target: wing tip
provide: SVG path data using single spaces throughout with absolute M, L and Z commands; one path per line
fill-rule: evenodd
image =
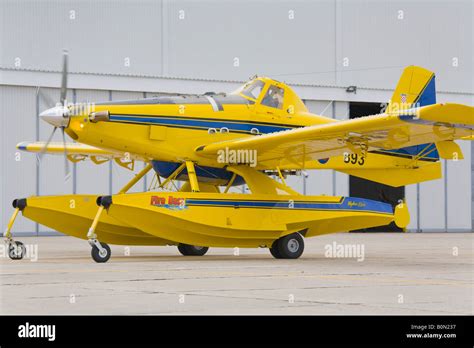
M 24 151 L 26 151 L 29 144 L 29 142 L 21 142 L 16 145 L 17 150 L 18 149 Z

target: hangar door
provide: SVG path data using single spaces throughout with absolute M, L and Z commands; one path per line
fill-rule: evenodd
M 352 176 L 350 176 L 349 183 L 350 196 L 370 199 L 389 203 L 394 207 L 400 199 L 404 199 L 405 195 L 405 187 L 393 187 L 368 180 Z M 364 116 L 376 114 L 380 113 L 381 109 L 381 105 L 378 103 L 371 103 L 351 102 L 349 106 L 349 115 L 351 119 Z M 393 223 L 387 225 L 358 230 L 360 232 L 400 232 L 404 231 Z

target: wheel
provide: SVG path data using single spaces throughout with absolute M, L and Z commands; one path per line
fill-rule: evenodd
M 277 245 L 278 244 L 276 240 L 269 249 L 270 252 L 273 257 L 277 259 L 281 259 L 282 258 L 279 252 Z
M 184 244 L 178 244 L 178 249 L 181 254 L 185 256 L 201 256 L 205 255 L 209 248 L 207 247 L 196 246 Z
M 111 255 L 111 250 L 107 243 L 100 243 L 103 249 L 101 253 L 98 248 L 94 245 L 91 250 L 91 255 L 94 261 L 98 263 L 104 263 L 108 261 Z
M 304 248 L 304 241 L 302 236 L 298 233 L 294 233 L 283 237 L 279 239 L 275 242 L 279 254 L 281 258 L 286 259 L 294 259 L 298 258 L 302 255 Z
M 26 248 L 23 243 L 18 241 L 13 241 L 15 242 L 10 243 L 8 248 L 9 250 L 9 255 L 10 259 L 15 260 L 19 260 L 23 258 L 25 256 L 26 252 Z

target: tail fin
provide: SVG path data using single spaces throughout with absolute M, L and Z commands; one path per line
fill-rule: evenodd
M 363 168 L 354 167 L 338 168 L 333 169 L 355 176 L 396 187 L 425 181 L 438 179 L 442 177 L 440 156 L 445 159 L 462 159 L 463 155 L 459 146 L 453 141 L 447 140 L 434 143 L 429 143 L 406 147 L 393 150 L 381 149 L 370 151 L 365 159 L 366 163 Z M 436 104 L 435 74 L 423 68 L 411 65 L 404 70 L 386 109 L 387 113 L 393 112 L 403 114 L 403 110 Z M 474 136 L 463 138 L 467 140 L 474 140 Z
M 352 166 L 344 161 L 342 165 L 333 167 L 333 169 L 358 177 L 396 187 L 442 178 L 440 156 L 445 159 L 463 159 L 461 148 L 453 141 L 447 140 L 434 143 L 422 144 L 393 150 L 381 149 L 369 151 L 365 159 L 365 163 L 363 167 Z M 387 108 L 386 112 L 390 112 L 403 114 L 403 110 L 435 104 L 436 102 L 435 73 L 420 67 L 410 66 L 404 70 L 397 85 Z M 463 139 L 474 141 L 474 135 Z
M 419 107 L 434 104 L 436 104 L 435 74 L 429 70 L 416 66 L 410 66 L 405 68 L 401 76 L 387 107 L 387 112 L 397 112 L 415 107 Z M 386 152 L 403 155 L 419 156 L 428 157 L 432 160 L 439 160 L 439 155 L 435 144 L 419 144 L 421 145 L 407 147 L 394 150 L 386 150 Z
M 387 111 L 397 112 L 397 111 L 414 107 L 417 107 L 435 104 L 436 102 L 435 74 L 427 69 L 415 66 L 410 66 L 405 68 L 390 100 Z

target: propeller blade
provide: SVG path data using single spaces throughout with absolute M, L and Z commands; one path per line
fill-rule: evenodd
M 47 141 L 42 149 L 39 153 L 37 157 L 38 161 L 38 163 L 41 163 L 41 160 L 44 154 L 46 153 L 48 145 L 49 145 L 54 135 L 57 128 L 58 127 L 54 127 L 53 130 L 50 135 Z
M 66 146 L 65 129 L 64 127 L 61 127 L 63 144 L 64 150 L 65 168 L 65 181 L 68 181 L 71 176 L 70 168 L 69 166 L 68 155 Z
M 66 99 L 67 95 L 67 85 L 68 65 L 68 51 L 64 49 L 63 54 L 63 64 L 62 75 L 61 88 L 60 101 L 63 106 L 65 106 Z
M 36 93 L 43 102 L 45 104 L 46 108 L 47 109 L 55 107 L 57 103 L 49 96 L 42 91 L 44 90 L 41 90 L 41 87 L 37 87 Z

